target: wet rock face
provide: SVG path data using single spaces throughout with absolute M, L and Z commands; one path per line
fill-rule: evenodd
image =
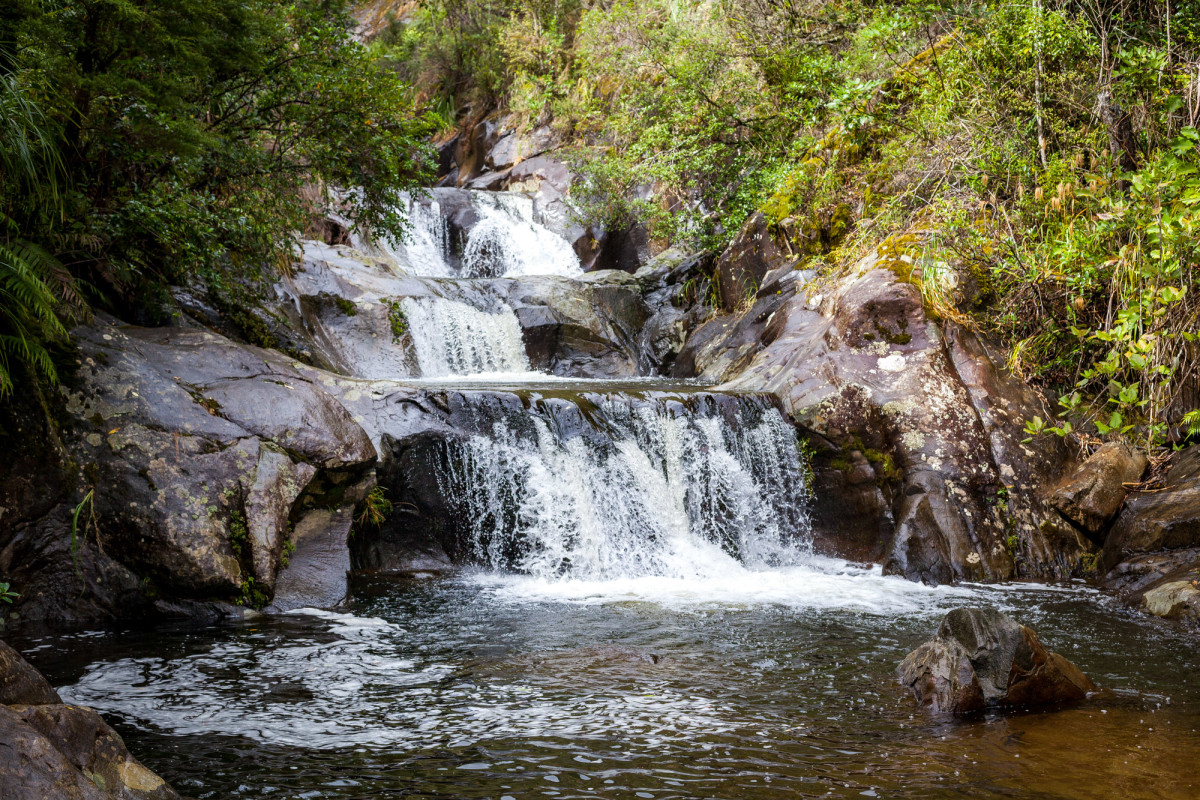
M 1159 491 L 1136 494 L 1130 498 L 1105 540 L 1102 561 L 1106 571 L 1115 568 L 1120 562 L 1158 551 L 1200 547 L 1200 447 L 1193 446 L 1179 454 L 1167 474 L 1165 486 Z
M 1145 455 L 1123 443 L 1112 442 L 1104 445 L 1060 482 L 1051 495 L 1050 502 L 1065 518 L 1087 532 L 1092 539 L 1103 543 L 1102 533 L 1121 507 L 1127 495 L 1125 485 L 1139 482 L 1148 462 Z
M 393 379 L 420 376 L 411 333 L 394 337 L 390 306 L 407 298 L 422 299 L 438 298 L 480 309 L 510 308 L 518 319 L 531 369 L 578 377 L 625 377 L 654 370 L 637 339 L 651 313 L 637 283 L 625 272 L 591 272 L 579 281 L 550 275 L 479 280 L 468 284 L 404 276 L 383 262 L 347 247 L 332 247 L 316 242 L 305 242 L 303 262 L 280 289 L 286 298 L 276 310 L 293 320 L 294 329 L 306 332 L 306 351 L 319 355 L 313 362 L 328 365 L 341 374 L 370 379 Z
M 0 785 L 5 800 L 45 800 L 52 798 L 87 800 L 177 800 L 180 796 L 160 778 L 131 756 L 118 734 L 90 709 L 64 704 L 41 675 L 14 650 L 0 640 Z
M 912 691 L 921 708 L 932 713 L 970 713 L 990 707 L 1031 708 L 1078 702 L 1097 688 L 1081 671 L 1063 657 L 1046 649 L 1032 629 L 1020 625 L 999 611 L 987 608 L 958 608 L 948 613 L 934 638 L 923 644 L 907 656 L 896 670 L 901 682 Z
M 75 625 L 156 613 L 214 616 L 241 614 L 231 601 L 270 599 L 291 525 L 306 514 L 302 501 L 318 477 L 366 475 L 376 459 L 374 446 L 348 412 L 317 382 L 299 372 L 285 357 L 196 329 L 141 329 L 100 317 L 93 326 L 76 331 L 79 366 L 61 388 L 59 417 L 49 425 L 36 407 L 18 410 L 15 428 L 46 425 L 49 445 L 16 431 L 14 447 L 49 448 L 40 465 L 22 457 L 0 467 L 6 525 L 0 526 L 0 571 L 22 588 L 16 611 L 22 624 Z M 16 494 L 24 481 L 40 481 L 59 490 L 41 503 L 27 504 Z
M 1024 422 L 1035 414 L 1046 415 L 1043 399 L 996 367 L 985 344 L 969 332 L 948 323 L 943 329 L 926 318 L 918 291 L 868 260 L 825 296 L 810 296 L 794 278 L 790 283 L 770 275 L 754 306 L 740 316 L 717 318 L 694 331 L 675 366 L 724 382 L 723 387 L 774 392 L 814 446 L 817 490 L 812 511 L 820 549 L 842 556 L 883 561 L 885 572 L 928 582 L 1005 579 L 1014 575 L 1039 576 L 1068 574 L 1087 544 L 1070 536 L 1051 539 L 1041 525 L 1053 513 L 1042 494 L 1070 458 L 1059 441 L 1024 442 Z

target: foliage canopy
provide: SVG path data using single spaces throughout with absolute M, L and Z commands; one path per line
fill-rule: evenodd
M 395 73 L 379 67 L 352 35 L 344 0 L 9 0 L 0 15 L 0 187 L 5 297 L 0 334 L 4 350 L 49 376 L 53 370 L 39 344 L 60 339 L 69 316 L 61 302 L 81 292 L 139 322 L 162 322 L 170 311 L 165 286 L 199 281 L 215 293 L 234 294 L 289 263 L 294 235 L 331 206 L 377 233 L 401 235 L 405 222 L 396 213 L 396 192 L 423 184 L 429 162 L 429 121 L 413 107 L 411 91 Z

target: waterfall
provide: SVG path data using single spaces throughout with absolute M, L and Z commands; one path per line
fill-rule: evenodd
M 497 310 L 488 312 L 464 303 L 435 297 L 403 299 L 401 307 L 423 377 L 522 372 L 530 371 L 519 321 L 510 306 L 497 303 Z
M 537 222 L 533 199 L 521 194 L 434 188 L 423 195 L 403 197 L 403 211 L 409 222 L 409 229 L 403 241 L 374 240 L 353 235 L 354 247 L 388 257 L 410 275 L 425 277 L 451 277 L 474 278 L 543 275 L 575 276 L 582 273 L 578 257 L 564 238 Z
M 437 200 L 433 198 L 428 205 L 409 201 L 409 218 L 411 225 L 411 234 L 404 246 L 405 262 L 402 266 L 411 274 L 436 277 L 447 277 L 453 274 L 447 255 L 451 247 L 450 228 Z
M 475 197 L 475 208 L 482 218 L 469 232 L 462 256 L 462 273 L 464 277 L 490 277 L 536 275 L 579 275 L 580 269 L 578 257 L 566 240 L 534 221 L 533 203 L 530 198 L 512 194 L 488 194 Z
M 502 415 L 477 434 L 451 445 L 438 479 L 441 490 L 460 511 L 472 560 L 492 570 L 514 570 L 544 578 L 604 579 L 641 576 L 708 577 L 728 571 L 737 562 L 754 569 L 793 563 L 808 553 L 809 539 L 805 509 L 806 475 L 793 430 L 772 405 L 761 397 L 706 395 L 647 398 L 624 395 L 536 404 L 522 416 Z
M 451 277 L 455 275 L 451 229 L 441 205 L 435 195 L 422 202 L 421 198 L 404 195 L 402 199 L 403 209 L 410 225 L 402 241 L 394 241 L 384 238 L 377 239 L 365 238 L 357 234 L 352 234 L 352 242 L 355 247 L 366 252 L 374 251 L 390 258 L 406 272 L 411 275 L 433 277 Z

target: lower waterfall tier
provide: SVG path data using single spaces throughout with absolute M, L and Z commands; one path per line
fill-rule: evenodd
M 355 543 L 364 566 L 391 570 L 408 568 L 402 554 L 433 553 L 460 563 L 539 576 L 599 579 L 653 575 L 676 577 L 713 576 L 740 563 L 754 568 L 793 563 L 809 553 L 810 534 L 805 511 L 806 472 L 794 433 L 767 396 L 756 395 L 656 392 L 612 393 L 459 391 L 431 394 L 420 404 L 442 422 L 398 435 L 384 435 L 385 464 L 380 476 L 398 510 L 374 538 Z

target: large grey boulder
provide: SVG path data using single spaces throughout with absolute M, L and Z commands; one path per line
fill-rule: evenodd
M 970 713 L 989 707 L 1039 707 L 1078 702 L 1097 688 L 1081 671 L 1063 657 L 1046 649 L 1032 629 L 1018 624 L 1002 612 L 989 608 L 957 608 L 948 613 L 934 638 L 909 654 L 898 667 L 897 673 L 902 683 L 912 691 L 921 708 L 934 713 Z
M 8 800 L 178 800 L 179 795 L 159 777 L 131 756 L 119 735 L 91 709 L 64 704 L 41 675 L 8 645 L 0 641 L 0 794 Z
M 73 625 L 155 613 L 198 613 L 206 617 L 241 614 L 234 601 L 255 604 L 270 598 L 292 524 L 304 516 L 306 504 L 317 502 L 316 486 L 365 480 L 377 457 L 374 447 L 362 429 L 316 378 L 304 375 L 282 354 L 235 343 L 208 331 L 184 328 L 138 329 L 101 316 L 91 326 L 77 330 L 78 366 L 61 387 L 58 416 L 50 421 L 39 407 L 7 410 L 18 419 L 11 443 L 19 455 L 0 467 L 0 503 L 6 524 L 0 527 L 0 571 L 21 589 L 15 609 L 21 623 Z M 32 503 L 20 495 L 32 480 L 54 488 Z M 45 442 L 30 436 L 37 426 L 45 427 Z M 320 501 L 355 503 L 350 497 Z
M 1047 415 L 1043 400 L 1018 381 L 1002 373 L 979 338 L 952 324 L 940 325 L 926 316 L 917 287 L 899 280 L 872 255 L 855 272 L 820 294 L 773 272 L 751 307 L 739 316 L 715 318 L 696 329 L 676 361 L 676 368 L 723 382 L 723 388 L 774 392 L 816 449 L 817 492 L 813 510 L 821 547 L 837 554 L 883 562 L 886 572 L 924 581 L 1001 580 L 1016 575 L 1041 576 L 1069 574 L 1087 543 L 1046 534 L 1041 523 L 1052 514 L 1041 494 L 1070 458 L 1059 441 L 1024 442 L 1023 423 L 1035 414 Z

